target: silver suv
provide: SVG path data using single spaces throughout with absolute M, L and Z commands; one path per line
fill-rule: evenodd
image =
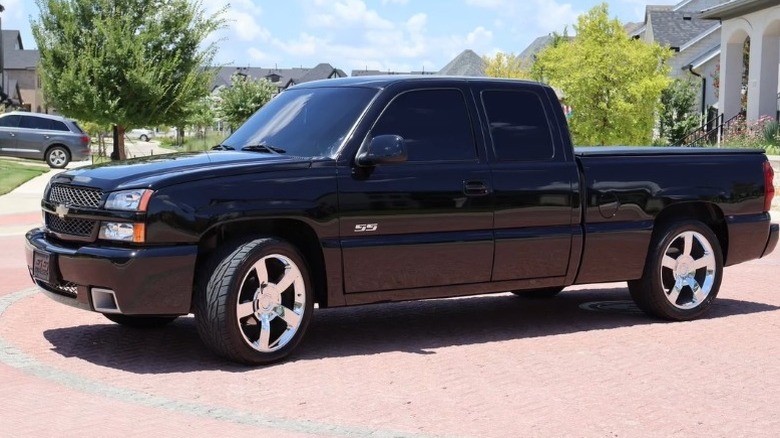
M 20 112 L 11 112 L 0 115 L 0 155 L 39 159 L 46 161 L 51 168 L 64 168 L 71 160 L 78 161 L 88 159 L 90 155 L 90 137 L 73 121 L 60 116 L 36 113 Z

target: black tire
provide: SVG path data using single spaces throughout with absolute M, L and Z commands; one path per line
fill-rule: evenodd
M 145 329 L 159 328 L 167 325 L 174 321 L 178 316 L 137 316 L 118 314 L 102 314 L 108 319 L 118 324 L 129 327 Z
M 719 241 L 711 229 L 699 221 L 688 220 L 670 224 L 657 232 L 649 250 L 642 278 L 628 282 L 629 291 L 637 306 L 647 314 L 664 319 L 678 321 L 690 320 L 700 317 L 710 308 L 720 288 L 723 270 L 723 258 Z
M 525 298 L 537 299 L 541 299 L 552 298 L 558 295 L 565 287 L 553 287 L 537 289 L 523 290 L 515 290 L 511 292 L 517 296 Z
M 195 312 L 196 323 L 200 337 L 207 346 L 218 355 L 237 362 L 252 365 L 268 364 L 283 359 L 293 351 L 304 336 L 313 312 L 314 297 L 305 260 L 294 246 L 284 241 L 273 238 L 260 238 L 227 246 L 212 256 L 196 285 Z
M 146 142 L 150 139 L 149 138 L 147 135 L 143 134 L 140 136 L 140 140 Z
M 71 157 L 69 151 L 65 147 L 59 146 L 54 146 L 47 150 L 45 160 L 50 167 L 58 169 L 63 168 L 70 162 Z

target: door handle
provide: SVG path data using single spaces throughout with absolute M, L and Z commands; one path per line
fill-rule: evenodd
M 470 196 L 484 196 L 490 194 L 487 186 L 484 182 L 480 181 L 464 181 L 464 186 L 463 191 L 465 195 Z

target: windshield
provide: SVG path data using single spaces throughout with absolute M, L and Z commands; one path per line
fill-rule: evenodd
M 332 87 L 334 88 L 315 88 L 289 89 L 279 94 L 252 116 L 234 133 L 223 142 L 225 149 L 245 150 L 274 149 L 288 155 L 304 157 L 330 157 L 334 156 L 353 126 L 376 93 L 376 89 L 360 88 Z

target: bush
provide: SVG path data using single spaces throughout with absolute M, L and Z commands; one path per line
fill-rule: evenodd
M 724 134 L 722 145 L 725 146 L 764 149 L 768 154 L 777 154 L 780 150 L 780 127 L 775 119 L 770 116 L 762 116 L 758 121 L 750 123 L 746 122 L 745 117 L 740 115 Z
M 780 124 L 777 120 L 773 120 L 766 123 L 763 127 L 763 133 L 764 139 L 767 144 L 771 145 L 776 146 L 780 145 Z

